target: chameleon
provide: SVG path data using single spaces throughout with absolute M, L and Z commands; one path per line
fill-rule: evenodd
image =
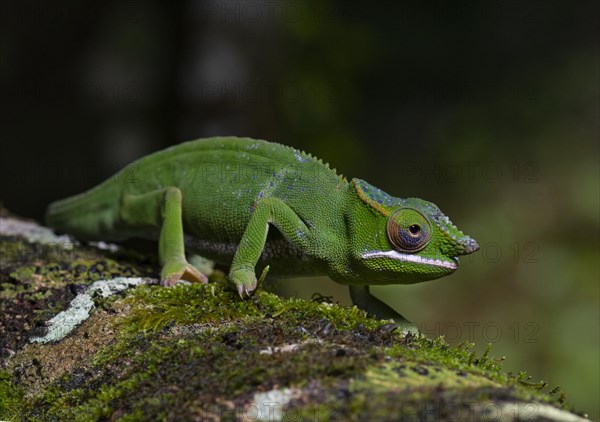
M 358 178 L 347 179 L 326 163 L 307 153 L 281 144 L 248 138 L 214 137 L 185 142 L 145 156 L 126 166 L 109 179 L 85 192 L 50 204 L 44 217 L 48 226 L 87 241 L 122 241 L 133 237 L 158 241 L 161 286 L 172 286 L 181 279 L 192 282 L 207 283 L 207 276 L 190 264 L 185 251 L 230 266 L 228 278 L 243 299 L 250 297 L 267 274 L 276 277 L 327 275 L 336 282 L 349 286 L 352 303 L 381 319 L 392 319 L 405 326 L 411 323 L 369 291 L 369 285 L 409 284 L 435 279 L 453 273 L 459 266 L 458 256 L 469 254 L 479 250 L 478 242 L 463 234 L 433 203 L 417 198 L 396 198 Z

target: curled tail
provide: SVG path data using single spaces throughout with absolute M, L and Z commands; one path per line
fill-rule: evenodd
M 120 196 L 114 186 L 102 184 L 86 192 L 51 203 L 46 210 L 45 219 L 46 225 L 60 232 L 68 233 L 85 240 L 115 240 L 115 226 L 118 222 Z

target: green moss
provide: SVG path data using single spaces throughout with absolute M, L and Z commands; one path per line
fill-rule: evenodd
M 294 404 L 285 408 L 283 420 L 286 421 L 335 421 L 340 420 L 338 414 L 329 406 L 325 405 L 322 403 L 313 403 L 305 405 Z
M 107 417 L 119 408 L 121 415 L 150 415 L 164 410 L 166 403 L 174 404 L 175 409 L 198 391 L 211 391 L 205 402 L 209 403 L 219 395 L 248 398 L 258 387 L 290 384 L 305 385 L 309 380 L 354 376 L 380 355 L 366 347 L 375 334 L 368 331 L 384 324 L 369 318 L 356 308 L 345 309 L 335 305 L 297 300 L 285 300 L 262 291 L 251 301 L 240 301 L 235 294 L 215 285 L 191 285 L 166 289 L 154 286 L 140 287 L 118 303 L 119 307 L 131 307 L 129 314 L 118 325 L 120 330 L 117 342 L 100 350 L 93 359 L 93 366 L 104 374 L 98 379 L 89 379 L 72 390 L 63 387 L 73 383 L 68 380 L 62 383 L 63 394 L 57 397 L 55 388 L 38 400 L 35 407 L 44 407 L 47 414 L 58 418 L 77 419 L 84 414 Z M 273 348 L 291 343 L 302 344 L 299 350 L 292 353 L 272 353 Z M 160 391 L 165 384 L 177 386 L 177 392 L 163 394 L 159 400 L 153 399 L 154 391 Z M 320 341 L 323 336 L 332 338 L 334 343 Z M 388 331 L 382 331 L 384 336 L 392 336 Z
M 167 289 L 156 286 L 142 286 L 102 301 L 100 305 L 107 315 L 99 326 L 115 338 L 84 361 L 75 361 L 60 379 L 41 385 L 40 390 L 30 391 L 24 377 L 22 386 L 11 381 L 18 368 L 0 374 L 0 419 L 72 420 L 111 419 L 125 420 L 202 418 L 214 414 L 233 420 L 237 411 L 252 401 L 255 393 L 285 387 L 294 387 L 302 391 L 302 396 L 288 405 L 298 420 L 313 419 L 367 420 L 400 415 L 414 418 L 428 406 L 437 406 L 435 416 L 444 417 L 442 403 L 451 402 L 466 406 L 475 402 L 521 399 L 559 403 L 544 391 L 545 383 L 531 384 L 523 372 L 515 376 L 503 372 L 499 361 L 491 358 L 489 349 L 481 356 L 476 356 L 470 343 L 451 348 L 442 338 L 431 340 L 421 336 L 403 336 L 386 323 L 372 319 L 355 307 L 346 308 L 318 300 L 284 299 L 261 290 L 251 300 L 241 301 L 235 292 L 227 290 L 224 275 L 216 270 L 208 285 L 180 285 Z M 0 297 L 17 309 L 29 300 L 44 304 L 31 312 L 56 312 L 74 296 L 73 286 L 89 284 L 97 279 L 118 276 L 142 276 L 151 274 L 155 266 L 96 250 L 86 257 L 82 251 L 70 252 L 71 256 L 60 258 L 55 246 L 46 246 L 35 256 L 28 245 L 9 240 L 10 252 L 0 271 Z M 64 349 L 40 345 L 45 353 L 60 361 Z M 85 325 L 70 335 L 85 344 L 88 329 Z
M 469 374 L 433 364 L 426 365 L 415 362 L 394 361 L 390 363 L 381 364 L 368 368 L 363 378 L 353 381 L 351 390 L 355 392 L 368 389 L 374 392 L 384 392 L 396 389 L 418 389 L 421 394 L 423 390 L 430 390 L 442 385 L 447 389 L 456 388 L 491 386 L 500 386 L 483 375 L 475 374 Z
M 0 236 L 0 316 L 0 350 L 18 351 L 31 335 L 43 335 L 44 322 L 66 308 L 75 295 L 98 279 L 110 279 L 116 276 L 156 276 L 156 267 L 149 258 L 143 258 L 124 250 L 110 252 L 84 245 L 77 245 L 72 249 L 65 249 L 61 244 L 42 244 L 30 243 L 18 237 Z M 5 354 L 0 357 L 0 364 L 4 364 Z
M 94 383 L 80 387 L 77 391 L 86 391 L 86 397 L 79 393 L 66 394 L 67 399 L 57 400 L 53 397 L 55 405 L 49 409 L 47 414 L 53 417 L 78 420 L 86 415 L 105 418 L 120 409 L 123 414 L 135 414 L 150 418 L 161 412 L 178 412 L 188 400 L 196 398 L 202 403 L 214 402 L 217 397 L 250 397 L 257 388 L 265 388 L 279 384 L 293 384 L 302 385 L 312 378 L 349 377 L 361 370 L 368 357 L 364 352 L 352 357 L 337 359 L 336 348 L 315 343 L 308 344 L 298 353 L 279 355 L 260 354 L 261 348 L 267 345 L 263 342 L 257 342 L 257 332 L 247 332 L 247 324 L 239 324 L 223 329 L 211 329 L 188 335 L 174 343 L 161 338 L 157 333 L 146 334 L 152 338 L 145 344 L 149 347 L 136 355 L 121 356 L 121 361 L 127 362 L 126 366 L 120 365 L 118 360 L 113 361 L 114 373 L 118 373 L 118 379 L 103 379 L 98 391 L 93 388 Z M 157 399 L 154 394 L 170 386 L 174 391 L 162 393 Z M 144 377 L 137 376 L 143 370 Z M 286 333 L 291 336 L 295 333 Z
M 12 375 L 6 371 L 0 371 L 0 420 L 17 420 L 21 413 L 23 407 L 22 405 L 24 392 L 22 388 L 12 383 Z
M 36 275 L 41 276 L 47 281 L 63 284 L 77 282 L 90 282 L 106 278 L 110 279 L 119 276 L 143 276 L 156 273 L 151 261 L 137 254 L 122 250 L 114 253 L 100 250 L 90 246 L 80 245 L 73 249 L 65 249 L 61 244 L 33 244 L 16 237 L 1 236 L 0 249 L 0 267 L 5 278 L 10 277 L 13 281 L 24 282 L 31 281 Z
M 89 284 L 94 281 L 105 279 L 110 279 L 118 276 L 129 277 L 138 277 L 148 273 L 129 265 L 123 264 L 111 259 L 86 260 L 82 259 L 76 259 L 70 263 L 58 262 L 51 262 L 39 263 L 29 267 L 20 267 L 9 274 L 9 277 L 20 282 L 29 282 L 36 276 L 45 283 L 57 288 L 66 284 L 76 284 L 80 283 Z
M 233 321 L 246 318 L 267 316 L 274 319 L 286 319 L 290 325 L 296 325 L 307 319 L 325 319 L 338 329 L 349 330 L 360 324 L 368 328 L 375 328 L 384 324 L 367 316 L 365 312 L 355 307 L 345 308 L 329 303 L 296 299 L 283 299 L 271 293 L 260 291 L 249 301 L 241 301 L 234 292 L 215 284 L 187 286 L 180 285 L 167 289 L 156 286 L 141 286 L 126 301 L 134 308 L 127 323 L 142 331 L 159 331 L 169 324 L 182 325 L 194 323 L 216 323 L 222 321 Z
M 61 420 L 87 421 L 92 420 L 109 419 L 116 410 L 114 404 L 137 388 L 146 379 L 150 376 L 150 371 L 137 373 L 114 385 L 105 384 L 93 393 L 93 398 L 82 396 L 83 390 L 77 390 L 71 391 L 65 394 L 58 393 L 55 389 L 51 394 L 52 400 L 46 414 L 51 417 Z M 44 400 L 48 402 L 48 396 Z
M 261 291 L 252 301 L 240 301 L 235 294 L 217 284 L 182 286 L 166 289 L 155 286 L 140 287 L 112 304 L 120 308 L 129 308 L 129 313 L 116 325 L 119 329 L 116 342 L 100 350 L 94 357 L 92 367 L 85 376 L 75 373 L 50 387 L 22 413 L 31 416 L 34 408 L 41 409 L 48 418 L 79 420 L 117 417 L 126 420 L 153 418 L 174 419 L 207 415 L 209 411 L 231 416 L 231 406 L 243 408 L 256 392 L 284 386 L 295 387 L 313 394 L 295 407 L 292 415 L 310 415 L 314 413 L 354 420 L 394 414 L 408 415 L 442 399 L 458 403 L 502 399 L 522 399 L 547 400 L 547 396 L 535 388 L 521 384 L 523 376 L 513 377 L 502 372 L 499 363 L 489 357 L 489 351 L 478 357 L 471 352 L 471 345 L 450 348 L 442 339 L 430 340 L 424 337 L 402 336 L 389 330 L 387 324 L 369 318 L 356 308 L 291 299 L 287 300 Z M 230 405 L 219 404 L 223 397 L 230 401 Z
M 513 398 L 527 401 L 535 400 L 561 406 L 564 400 L 561 396 L 554 395 L 559 389 L 554 389 L 551 395 L 546 389 L 547 383 L 543 381 L 535 383 L 528 382 L 531 378 L 524 372 L 520 372 L 516 375 L 504 372 L 500 363 L 503 359 L 495 359 L 490 356 L 491 350 L 491 343 L 479 358 L 472 350 L 474 343 L 464 343 L 455 347 L 449 346 L 442 337 L 433 340 L 423 336 L 418 337 L 409 337 L 406 348 L 396 345 L 390 348 L 390 356 L 401 357 L 408 357 L 417 362 L 428 364 L 434 362 L 448 368 L 459 372 L 464 376 L 483 376 L 494 382 L 499 386 L 510 388 Z

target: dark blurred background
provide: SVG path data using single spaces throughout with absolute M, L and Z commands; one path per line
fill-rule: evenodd
M 373 289 L 431 336 L 444 335 L 450 343 L 475 342 L 479 352 L 492 342 L 495 356 L 506 356 L 504 367 L 511 371 L 526 370 L 534 379 L 563 387 L 568 401 L 595 418 L 599 417 L 599 131 L 599 1 L 419 1 L 371 2 L 279 0 L 156 2 L 152 1 L 13 1 L 2 1 L 0 9 L 0 200 L 12 212 L 40 220 L 48 202 L 88 189 L 139 156 L 186 140 L 216 135 L 241 135 L 281 142 L 319 155 L 349 177 L 360 177 L 397 196 L 418 196 L 436 203 L 465 232 L 479 240 L 483 248 L 450 277 L 418 285 L 381 287 Z M 324 279 L 281 282 L 288 293 L 308 297 L 313 293 L 332 294 L 341 302 L 349 304 L 346 289 Z

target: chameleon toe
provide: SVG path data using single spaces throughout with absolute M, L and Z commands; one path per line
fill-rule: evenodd
M 181 275 L 180 278 L 188 281 L 196 283 L 207 284 L 208 280 L 207 276 L 203 274 L 191 265 L 187 264 L 184 271 Z
M 160 285 L 163 287 L 171 287 L 175 285 L 180 279 L 181 278 L 181 274 L 172 274 L 172 275 L 165 277 L 161 277 Z
M 176 261 L 165 265 L 161 273 L 161 285 L 168 287 L 175 285 L 180 279 L 195 283 L 199 283 L 206 284 L 208 281 L 207 277 L 191 265 L 185 261 Z

